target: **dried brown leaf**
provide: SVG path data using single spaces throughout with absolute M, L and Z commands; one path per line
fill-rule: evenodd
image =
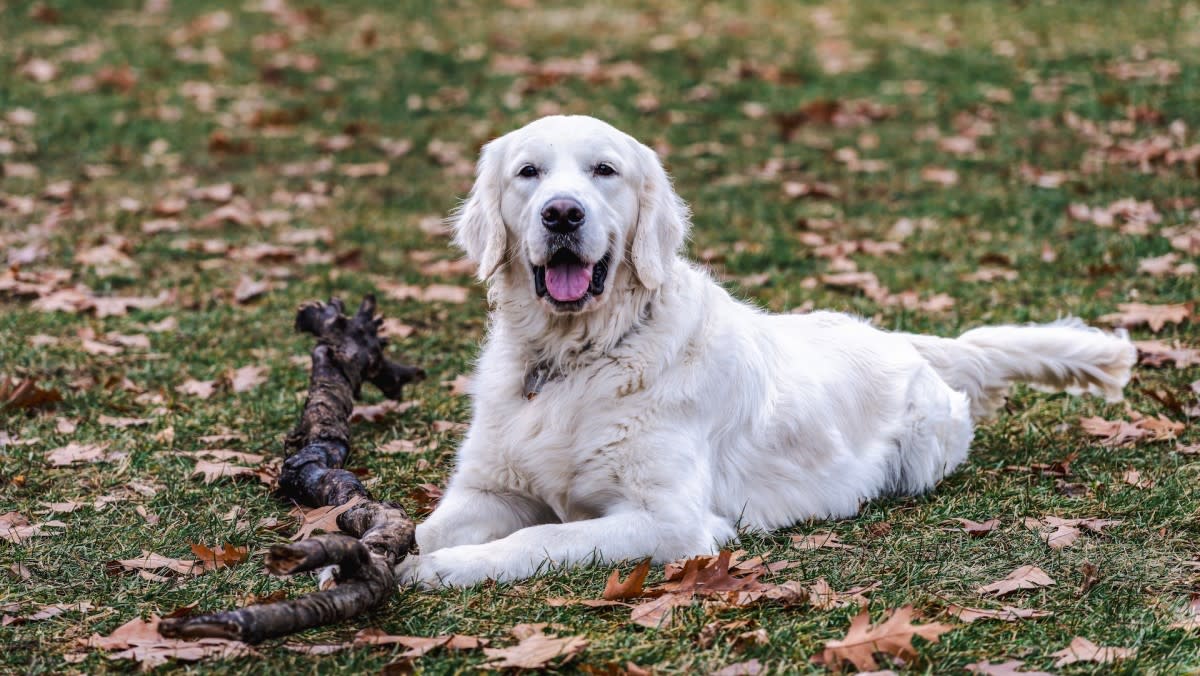
M 947 607 L 946 612 L 963 622 L 970 623 L 979 620 L 997 620 L 1007 622 L 1015 622 L 1021 620 L 1052 616 L 1052 612 L 1004 605 L 1000 610 L 972 608 L 952 604 Z
M 961 526 L 962 531 L 974 537 L 982 537 L 997 529 L 1001 523 L 999 519 L 990 519 L 984 522 L 977 522 L 963 518 L 955 518 L 951 520 L 958 522 Z
M 268 368 L 264 366 L 249 365 L 233 370 L 228 376 L 231 388 L 236 393 L 243 393 L 255 388 L 267 381 Z
M 905 606 L 891 612 L 881 623 L 871 626 L 869 612 L 864 609 L 852 622 L 844 639 L 827 641 L 823 652 L 814 660 L 831 668 L 838 668 L 845 662 L 849 662 L 862 671 L 871 671 L 880 668 L 873 655 L 883 653 L 908 661 L 919 655 L 912 644 L 913 638 L 919 636 L 930 642 L 937 642 L 941 634 L 953 630 L 953 626 L 934 622 L 922 625 L 912 625 L 913 606 Z
M 1118 326 L 1130 327 L 1146 324 L 1152 332 L 1158 333 L 1167 323 L 1179 324 L 1189 319 L 1193 309 L 1192 304 L 1162 304 L 1158 305 L 1139 303 L 1124 303 L 1118 305 L 1118 312 L 1101 316 L 1099 320 Z
M 1049 655 L 1058 658 L 1054 666 L 1058 668 L 1079 662 L 1109 663 L 1129 658 L 1135 654 L 1135 649 L 1115 647 L 1101 647 L 1082 637 L 1077 636 L 1071 640 L 1070 644 L 1065 648 Z
M 119 560 L 113 562 L 118 566 L 127 570 L 166 570 L 187 576 L 195 576 L 204 572 L 204 567 L 199 561 L 186 559 L 176 559 L 157 554 L 143 549 L 141 556 L 133 559 Z
M 174 389 L 181 394 L 187 394 L 195 396 L 201 399 L 208 399 L 215 393 L 217 385 L 217 380 L 202 381 L 193 379 L 189 379 Z
M 9 410 L 19 409 L 24 410 L 31 410 L 52 405 L 63 400 L 61 393 L 54 389 L 43 389 L 37 386 L 37 379 L 32 377 L 17 381 L 15 385 L 9 378 L 5 377 L 0 383 L 0 409 Z
M 646 559 L 635 567 L 624 581 L 620 581 L 619 570 L 613 570 L 606 583 L 602 598 L 609 601 L 631 599 L 644 595 L 644 584 L 650 570 L 651 560 Z
M 842 542 L 837 534 L 832 532 L 817 532 L 807 535 L 796 535 L 792 536 L 792 542 L 794 547 L 803 550 L 808 550 L 824 548 L 837 549 L 851 549 L 855 548 Z
M 191 477 L 203 476 L 205 484 L 210 484 L 221 478 L 229 477 L 231 478 L 257 476 L 257 472 L 255 468 L 238 465 L 229 462 L 221 461 L 216 462 L 203 459 L 198 459 Z
M 342 505 L 334 506 L 328 506 L 302 511 L 302 522 L 296 534 L 291 537 L 292 542 L 309 538 L 317 532 L 336 533 L 340 531 L 336 518 L 362 501 L 362 496 L 356 496 Z
M 399 402 L 392 400 L 386 400 L 378 404 L 368 405 L 356 405 L 351 413 L 350 422 L 379 422 L 391 415 L 398 415 L 418 405 L 419 401 L 409 401 Z
M 200 544 L 191 544 L 190 547 L 193 553 L 199 560 L 206 571 L 233 566 L 243 562 L 248 558 L 249 551 L 248 547 L 240 547 L 228 543 L 224 545 L 213 548 Z
M 121 650 L 109 655 L 109 659 L 129 659 L 139 662 L 145 670 L 164 664 L 170 660 L 195 661 L 206 659 L 228 659 L 255 654 L 245 643 L 213 638 L 190 641 L 163 638 L 158 632 L 159 617 L 152 615 L 149 621 L 136 618 L 119 627 L 108 636 L 93 634 L 90 639 L 79 641 L 86 647 L 108 651 Z
M 1200 349 L 1181 346 L 1178 342 L 1171 344 L 1155 340 L 1153 341 L 1135 341 L 1134 343 L 1138 350 L 1140 364 L 1156 367 L 1163 367 L 1169 362 L 1173 362 L 1175 367 L 1181 369 L 1200 364 Z
M 113 451 L 108 451 L 109 443 L 91 444 L 83 444 L 76 442 L 71 442 L 66 446 L 49 451 L 45 456 L 47 461 L 54 467 L 64 467 L 78 464 L 115 461 L 125 457 L 124 453 Z
M 1032 565 L 1026 565 L 1016 569 L 1003 579 L 977 588 L 977 594 L 993 594 L 997 596 L 1002 596 L 1021 589 L 1030 589 L 1054 585 L 1055 581 L 1039 568 Z
M 488 668 L 497 669 L 511 668 L 526 669 L 545 669 L 553 662 L 556 667 L 567 663 L 586 648 L 589 642 L 584 636 L 559 637 L 555 635 L 544 633 L 544 626 L 529 632 L 520 631 L 522 624 L 512 631 L 520 639 L 518 644 L 507 648 L 485 648 L 484 652 L 491 660 L 485 664 Z

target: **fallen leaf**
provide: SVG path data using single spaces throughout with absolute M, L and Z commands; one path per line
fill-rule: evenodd
M 390 168 L 387 162 L 381 161 L 376 162 L 353 164 L 343 164 L 339 166 L 338 171 L 343 175 L 352 178 L 386 176 L 389 172 Z
M 1001 280 L 1008 281 L 1013 281 L 1017 279 L 1019 274 L 1016 270 L 991 266 L 983 266 L 970 273 L 960 276 L 963 281 L 991 283 Z
M 1158 441 L 1175 439 L 1185 428 L 1185 424 L 1172 421 L 1161 414 L 1151 417 L 1134 412 L 1132 421 L 1121 420 L 1111 421 L 1098 417 L 1086 417 L 1080 419 L 1080 425 L 1083 431 L 1093 436 L 1102 437 L 1100 445 L 1112 448 L 1127 445 L 1147 437 L 1149 441 Z
M 186 576 L 195 576 L 204 572 L 204 567 L 199 561 L 193 560 L 171 558 L 144 550 L 141 556 L 133 559 L 119 560 L 110 563 L 127 570 L 168 570 Z
M 144 505 L 137 505 L 134 510 L 145 520 L 147 524 L 153 526 L 158 524 L 161 518 L 156 514 L 149 511 Z
M 975 590 L 980 594 L 993 594 L 997 596 L 1002 596 L 1021 589 L 1031 589 L 1054 585 L 1055 581 L 1039 568 L 1032 565 L 1027 565 L 1018 568 L 1003 579 L 987 585 L 980 586 Z
M 1054 666 L 1058 668 L 1079 662 L 1109 663 L 1131 657 L 1136 653 L 1134 649 L 1115 647 L 1104 647 L 1098 646 L 1085 638 L 1078 636 L 1072 639 L 1068 647 L 1050 654 L 1050 657 L 1059 657 Z
M 809 550 L 822 548 L 841 549 L 853 549 L 853 546 L 843 543 L 836 533 L 828 532 L 818 532 L 808 535 L 793 535 L 792 540 L 793 546 L 798 549 L 805 550 Z
M 356 496 L 345 503 L 335 506 L 328 506 L 302 511 L 302 522 L 296 534 L 291 537 L 292 542 L 309 538 L 317 532 L 334 533 L 341 532 L 337 522 L 337 517 L 349 510 L 362 501 L 362 496 Z
M 356 633 L 352 645 L 387 645 L 400 644 L 410 649 L 401 654 L 401 658 L 414 658 L 419 657 L 439 647 L 443 647 L 449 650 L 476 650 L 489 642 L 485 639 L 461 634 L 427 637 L 389 635 L 382 630 L 373 628 L 367 628 Z
M 203 476 L 205 484 L 210 484 L 218 479 L 227 477 L 234 478 L 244 476 L 257 476 L 257 469 L 222 461 L 215 462 L 199 458 L 190 477 Z
M 48 512 L 57 513 L 71 513 L 87 505 L 87 503 L 72 501 L 64 501 L 66 502 L 46 503 L 40 503 Z
M 613 570 L 606 583 L 602 598 L 609 601 L 636 598 L 644 594 L 644 584 L 650 570 L 651 560 L 647 559 L 635 567 L 624 581 L 620 581 L 619 570 Z
M 1192 312 L 1192 304 L 1167 304 L 1155 305 L 1139 303 L 1123 303 L 1118 305 L 1118 312 L 1100 316 L 1099 321 L 1107 322 L 1115 326 L 1131 327 L 1146 324 L 1152 332 L 1158 333 L 1167 323 L 1179 324 L 1189 319 Z
M 38 388 L 36 378 L 31 377 L 19 381 L 14 385 L 10 379 L 6 377 L 0 381 L 0 400 L 3 404 L 0 409 L 9 410 L 19 409 L 26 410 L 36 409 L 52 405 L 64 399 L 58 390 Z
M 249 551 L 247 547 L 239 547 L 227 543 L 225 545 L 212 548 L 199 544 L 190 544 L 193 553 L 200 561 L 206 571 L 210 571 L 239 564 L 247 559 Z
M 520 625 L 512 631 L 520 639 L 517 645 L 506 648 L 485 648 L 484 652 L 491 660 L 483 666 L 494 669 L 514 668 L 523 669 L 545 669 L 556 659 L 555 667 L 560 667 L 568 662 L 585 649 L 590 641 L 582 636 L 559 637 L 544 633 L 544 626 L 537 626 L 533 631 L 523 632 L 518 629 L 524 625 Z
M 195 200 L 205 200 L 218 203 L 224 203 L 230 201 L 235 196 L 235 187 L 230 183 L 226 182 L 207 186 L 198 187 L 193 189 L 188 192 L 188 198 Z
M 235 460 L 239 462 L 250 463 L 262 463 L 265 459 L 264 455 L 226 449 L 203 449 L 205 450 L 187 451 L 180 451 L 175 454 L 195 458 L 207 458 L 224 461 L 229 460 Z M 203 441 L 207 439 L 200 439 Z
M 409 491 L 408 496 L 415 501 L 424 513 L 431 512 L 440 500 L 443 494 L 443 489 L 436 485 L 429 483 L 423 483 L 418 485 L 413 489 Z
M 381 329 L 381 335 L 389 337 L 402 339 L 411 335 L 415 331 L 415 327 L 404 323 L 393 317 L 385 317 Z
M 809 602 L 815 609 L 826 610 L 854 605 L 865 609 L 870 602 L 865 595 L 881 584 L 877 582 L 864 586 L 853 588 L 844 592 L 838 592 L 833 589 L 824 578 L 818 578 L 813 584 L 808 587 Z
M 393 454 L 417 454 L 422 453 L 430 449 L 421 446 L 411 440 L 403 439 L 395 439 L 386 443 L 376 447 L 376 452 L 382 454 L 388 455 Z
M 39 58 L 30 58 L 19 70 L 20 73 L 32 81 L 41 84 L 54 80 L 58 75 L 59 71 L 58 66 L 47 60 Z
M 919 656 L 912 644 L 913 637 L 919 636 L 930 642 L 938 642 L 940 635 L 952 630 L 953 626 L 934 622 L 922 625 L 912 625 L 913 606 L 905 606 L 892 611 L 881 623 L 871 626 L 869 613 L 865 608 L 853 620 L 844 639 L 826 641 L 824 651 L 813 660 L 835 670 L 845 662 L 850 662 L 861 671 L 871 671 L 880 668 L 873 655 L 883 653 L 908 661 Z
M 952 604 L 945 610 L 949 614 L 966 623 L 970 623 L 983 619 L 997 620 L 1007 622 L 1015 622 L 1019 620 L 1053 616 L 1052 612 L 1033 609 L 1021 608 L 1006 605 L 998 610 L 984 609 L 965 607 Z
M 659 597 L 633 607 L 630 614 L 630 620 L 637 625 L 653 629 L 662 629 L 671 625 L 673 620 L 675 608 L 688 606 L 692 604 L 694 595 L 690 593 L 677 594 L 665 594 Z
M 209 399 L 215 392 L 217 384 L 216 380 L 204 381 L 189 379 L 174 389 L 179 393 L 192 395 L 202 399 Z
M 1081 528 L 1100 534 L 1105 527 L 1122 524 L 1122 520 L 1116 520 L 1093 518 L 1085 518 L 1065 519 L 1053 516 L 1045 516 L 1041 520 L 1029 518 L 1024 519 L 1024 526 L 1040 530 L 1050 526 L 1054 531 L 1041 533 L 1040 537 L 1053 549 L 1061 549 L 1070 545 L 1079 537 Z
M 793 199 L 808 197 L 837 199 L 841 193 L 840 189 L 835 185 L 823 182 L 784 181 L 781 186 L 784 196 Z
M 256 280 L 250 276 L 242 275 L 239 280 L 233 291 L 233 298 L 239 304 L 246 304 L 263 295 L 268 292 L 271 288 L 270 282 L 262 280 Z
M 20 543 L 30 537 L 43 537 L 51 534 L 43 531 L 48 526 L 55 526 L 66 525 L 59 522 L 48 522 L 40 524 L 31 524 L 27 518 L 18 512 L 12 511 L 0 515 L 0 538 L 13 543 Z
M 1181 346 L 1178 342 L 1168 344 L 1162 341 L 1135 341 L 1134 343 L 1138 350 L 1140 364 L 1156 367 L 1164 366 L 1169 362 L 1173 362 L 1176 368 L 1185 368 L 1196 365 L 1200 365 L 1200 349 Z
M 230 386 L 235 393 L 243 393 L 255 388 L 263 383 L 267 381 L 268 368 L 262 366 L 248 365 L 232 371 L 229 375 Z
M 83 463 L 110 462 L 126 457 L 124 453 L 107 451 L 109 444 L 105 443 L 97 444 L 83 444 L 76 442 L 71 442 L 66 446 L 49 451 L 45 457 L 53 467 L 64 467 Z
M 124 351 L 121 347 L 86 338 L 81 339 L 81 346 L 84 352 L 92 355 L 103 356 L 111 356 L 120 354 Z
M 934 183 L 948 187 L 958 184 L 959 178 L 957 171 L 951 169 L 936 167 L 927 167 L 922 169 L 920 174 L 922 179 L 927 182 Z
M 6 614 L 0 623 L 0 627 L 12 624 L 21 624 L 53 618 L 65 613 L 86 613 L 96 607 L 91 602 L 87 601 L 68 603 L 57 603 L 40 606 L 31 615 L 11 617 Z
M 434 302 L 465 303 L 469 297 L 469 288 L 440 284 L 435 284 L 425 287 L 397 284 L 382 280 L 375 280 L 387 296 L 396 300 L 415 300 L 427 302 Z
M 151 423 L 150 419 L 125 417 L 115 417 L 104 415 L 100 415 L 97 420 L 102 425 L 111 427 L 122 428 L 134 427 L 147 425 Z
M 467 259 L 444 260 L 437 260 L 421 265 L 421 272 L 426 275 L 433 276 L 448 276 L 452 277 L 457 276 L 469 276 L 474 274 L 476 268 L 474 263 Z
M 973 537 L 980 537 L 984 536 L 998 528 L 1001 522 L 997 519 L 990 519 L 982 523 L 963 518 L 955 518 L 951 520 L 961 524 L 961 530 Z
M 411 401 L 399 402 L 392 400 L 386 400 L 378 404 L 368 405 L 355 405 L 350 417 L 350 422 L 379 422 L 390 415 L 402 413 L 418 405 L 420 401 Z
M 437 420 L 432 423 L 432 428 L 435 433 L 462 433 L 466 432 L 469 426 L 465 423 L 442 420 Z
M 107 651 L 120 650 L 121 652 L 110 654 L 109 659 L 129 659 L 139 662 L 146 670 L 165 664 L 168 660 L 195 661 L 206 659 L 226 659 L 254 655 L 254 651 L 244 643 L 222 639 L 209 638 L 192 641 L 164 638 L 158 633 L 159 617 L 153 614 L 148 622 L 138 617 L 119 627 L 108 636 L 93 635 L 88 639 L 78 639 L 86 647 Z
M 1151 479 L 1143 479 L 1141 473 L 1137 470 L 1131 469 L 1125 471 L 1122 476 L 1122 482 L 1140 489 L 1147 489 L 1153 487 L 1154 483 Z

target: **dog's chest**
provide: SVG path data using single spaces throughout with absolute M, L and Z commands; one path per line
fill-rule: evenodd
M 536 378 L 537 390 L 530 393 L 528 376 L 521 379 L 519 391 L 481 403 L 488 407 L 490 421 L 496 429 L 496 458 L 519 488 L 546 503 L 564 522 L 599 516 L 615 495 L 622 493 L 625 477 L 622 441 L 628 436 L 629 411 L 637 398 L 624 394 L 622 373 L 601 367 L 565 374 L 557 373 L 545 374 Z

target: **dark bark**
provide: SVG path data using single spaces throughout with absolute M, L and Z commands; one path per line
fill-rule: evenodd
M 297 315 L 295 329 L 313 334 L 319 342 L 312 352 L 312 369 L 309 391 L 300 420 L 284 442 L 288 455 L 280 475 L 279 494 L 309 507 L 342 505 L 357 497 L 361 500 L 338 517 L 338 528 L 350 535 L 332 534 L 272 547 L 265 563 L 273 574 L 288 575 L 336 565 L 336 587 L 285 601 L 206 615 L 162 620 L 160 634 L 174 638 L 220 637 L 253 643 L 354 617 L 385 603 L 395 590 L 393 567 L 406 556 L 413 543 L 414 523 L 396 503 L 376 501 L 353 473 L 342 468 L 350 453 L 350 414 L 363 382 L 370 382 L 390 398 L 399 399 L 404 384 L 424 378 L 423 370 L 389 361 L 382 355 L 386 340 L 377 334 L 383 320 L 375 316 L 375 298 L 367 295 L 354 317 L 346 317 L 340 300 L 302 305 Z

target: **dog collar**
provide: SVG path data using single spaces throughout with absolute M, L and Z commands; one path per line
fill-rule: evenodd
M 524 395 L 527 400 L 532 400 L 538 395 L 546 383 L 552 380 L 556 380 L 562 377 L 562 373 L 556 369 L 555 370 L 543 363 L 537 363 L 528 368 L 524 377 Z

